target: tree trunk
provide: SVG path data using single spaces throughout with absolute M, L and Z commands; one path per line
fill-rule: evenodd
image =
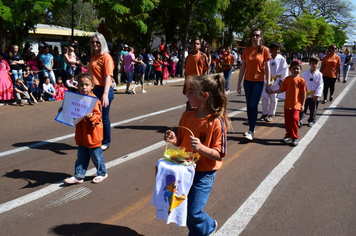
M 184 36 L 182 44 L 183 50 L 182 48 L 181 60 L 181 64 L 180 73 L 181 77 L 184 77 L 183 74 L 184 67 L 185 63 L 185 59 L 184 55 L 185 51 L 184 51 L 187 44 L 188 39 L 188 35 L 190 20 L 190 16 L 194 2 L 195 2 L 195 0 L 191 0 L 191 2 L 190 2 L 187 0 L 185 1 L 186 5 L 186 18 Z

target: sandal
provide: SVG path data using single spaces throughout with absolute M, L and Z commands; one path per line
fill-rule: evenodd
M 104 176 L 99 175 L 95 177 L 92 181 L 94 183 L 99 183 L 106 179 L 108 176 L 108 174 L 104 174 L 106 175 Z

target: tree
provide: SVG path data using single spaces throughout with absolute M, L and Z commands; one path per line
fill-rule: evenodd
M 95 7 L 98 11 L 99 18 L 105 19 L 106 32 L 105 36 L 109 41 L 115 39 L 126 41 L 133 41 L 139 36 L 138 33 L 143 34 L 147 33 L 148 27 L 145 21 L 149 16 L 149 12 L 153 10 L 158 4 L 159 0 L 136 0 L 134 3 L 130 0 L 91 0 Z
M 100 21 L 99 22 L 97 11 L 92 3 L 84 0 L 77 0 L 59 1 L 57 0 L 54 5 L 50 11 L 51 14 L 47 14 L 47 17 L 43 18 L 41 22 L 47 24 L 56 25 L 71 28 L 72 26 L 72 13 L 74 17 L 74 28 L 77 29 L 87 31 L 96 31 Z M 71 8 L 73 3 L 73 9 Z
M 11 43 L 14 44 L 22 45 L 28 35 L 28 31 L 35 28 L 35 25 L 39 22 L 42 17 L 46 15 L 48 9 L 50 9 L 53 5 L 53 0 L 39 0 L 35 1 L 29 0 L 2 0 L 0 3 L 0 36 L 1 50 L 4 51 L 8 39 L 8 35 L 11 35 Z
M 263 4 L 267 1 L 265 0 L 251 0 L 247 1 L 243 0 L 230 0 L 230 4 L 227 8 L 220 11 L 221 18 L 225 25 L 225 28 L 227 32 L 227 44 L 231 46 L 234 35 L 234 33 L 241 34 L 246 31 L 246 29 L 250 30 L 253 26 L 253 23 L 263 8 Z

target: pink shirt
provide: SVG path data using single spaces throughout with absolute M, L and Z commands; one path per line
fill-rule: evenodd
M 134 53 L 130 52 L 126 54 L 123 59 L 125 67 L 125 71 L 128 72 L 134 72 L 134 62 L 131 60 L 135 59 Z
M 38 71 L 38 62 L 35 60 L 31 60 L 27 61 L 27 63 L 30 67 L 31 70 L 35 72 L 36 71 Z

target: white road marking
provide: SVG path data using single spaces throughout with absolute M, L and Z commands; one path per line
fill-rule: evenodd
M 0 205 L 0 214 L 6 212 L 23 205 L 33 201 L 50 194 L 62 188 L 64 181 L 60 181 L 55 183 L 36 191 L 13 200 L 7 202 Z M 123 163 L 130 160 L 149 152 L 162 147 L 166 144 L 163 140 L 159 142 L 142 149 L 111 161 L 106 163 L 106 168 L 108 169 L 115 166 Z M 86 176 L 92 176 L 96 174 L 96 169 L 92 168 L 87 171 Z M 247 109 L 243 107 L 241 110 L 230 113 L 229 117 L 236 115 L 245 111 Z M 184 105 L 179 106 L 164 110 L 164 111 L 178 109 L 186 106 Z M 128 120 L 120 122 L 114 123 L 116 125 L 114 126 L 129 122 Z M 143 118 L 139 117 L 128 119 L 132 121 Z M 163 112 L 157 112 L 146 115 L 151 117 L 151 114 L 160 114 Z
M 257 213 L 272 192 L 274 188 L 293 166 L 296 161 L 298 161 L 303 152 L 325 123 L 331 114 L 355 82 L 356 78 L 354 78 L 323 114 L 314 125 L 306 134 L 300 142 L 298 146 L 292 149 L 289 153 L 260 184 L 257 188 L 240 207 L 225 223 L 217 232 L 215 236 L 237 236 L 244 230 L 251 220 L 253 216 Z

